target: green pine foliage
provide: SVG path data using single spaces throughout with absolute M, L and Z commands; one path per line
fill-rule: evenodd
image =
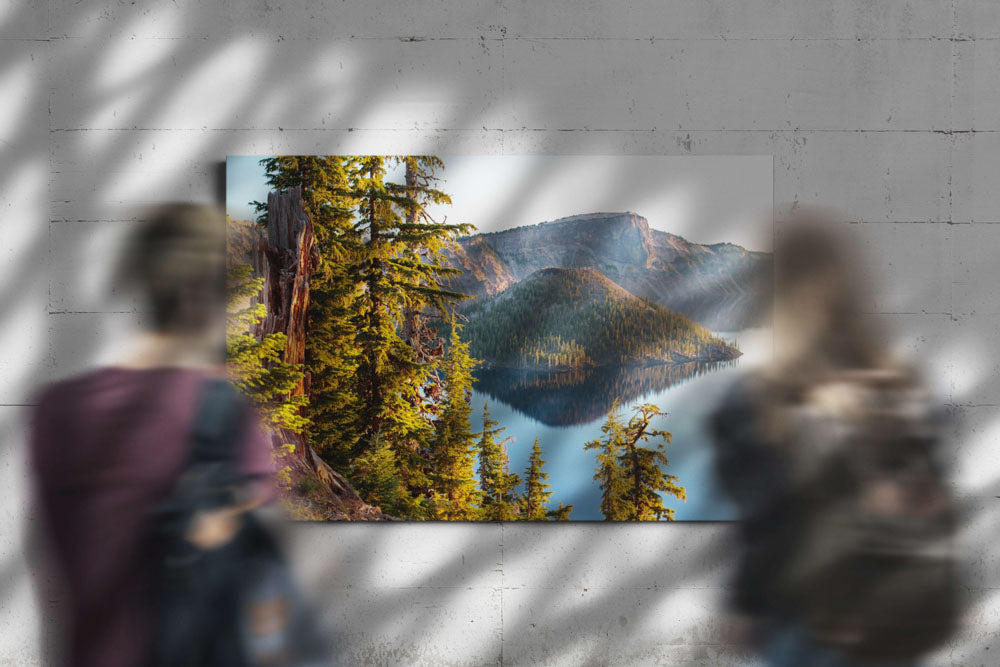
M 471 411 L 472 372 L 477 362 L 470 357 L 467 344 L 459 337 L 459 326 L 453 321 L 448 349 L 441 362 L 444 390 L 441 413 L 434 426 L 434 433 L 431 440 L 429 473 L 435 493 L 433 518 L 449 520 L 467 520 L 475 518 L 480 497 L 475 478 L 475 459 L 476 441 L 470 425 Z
M 240 265 L 227 271 L 227 322 L 226 345 L 227 364 L 234 386 L 255 405 L 265 426 L 278 433 L 282 429 L 300 434 L 310 423 L 302 414 L 307 398 L 303 395 L 291 395 L 303 377 L 301 366 L 284 363 L 282 359 L 287 337 L 280 333 L 271 334 L 258 341 L 250 332 L 251 327 L 266 315 L 266 306 L 261 303 L 253 303 L 253 299 L 260 291 L 264 282 L 262 278 L 252 278 L 252 266 Z M 284 486 L 291 482 L 290 469 L 280 461 L 295 451 L 295 444 L 285 443 L 271 453 L 277 466 L 276 481 Z
M 354 245 L 353 275 L 362 287 L 354 303 L 354 322 L 357 331 L 356 342 L 360 352 L 357 374 L 357 389 L 361 404 L 359 419 L 363 442 L 379 431 L 395 442 L 426 437 L 427 423 L 419 409 L 419 392 L 426 382 L 429 370 L 414 359 L 412 349 L 399 333 L 405 311 L 433 308 L 442 313 L 465 296 L 439 287 L 440 279 L 457 271 L 444 266 L 442 253 L 445 243 L 469 231 L 471 226 L 437 223 L 425 212 L 428 204 L 451 203 L 447 195 L 429 185 L 392 183 L 384 179 L 394 159 L 384 156 L 363 156 L 353 182 L 358 203 L 353 231 L 358 240 Z M 406 157 L 407 165 L 428 180 L 433 179 L 433 170 L 442 166 L 437 158 Z
M 677 477 L 663 471 L 669 465 L 664 446 L 670 442 L 671 433 L 650 427 L 653 418 L 664 414 L 653 404 L 635 405 L 633 416 L 625 423 L 616 403 L 602 428 L 605 437 L 588 442 L 584 447 L 597 450 L 598 465 L 595 474 L 602 490 L 601 510 L 607 521 L 654 521 L 674 519 L 674 510 L 665 506 L 662 494 L 668 494 L 682 500 L 686 499 L 685 489 L 678 485 Z
M 521 509 L 520 516 L 523 520 L 538 521 L 547 519 L 548 503 L 551 496 L 550 485 L 545 481 L 550 477 L 543 469 L 545 462 L 542 458 L 542 450 L 537 437 L 533 445 L 532 451 L 524 477 L 525 486 L 520 505 Z
M 496 440 L 505 429 L 498 426 L 498 422 L 490 418 L 487 402 L 483 411 L 483 427 L 477 447 L 479 463 L 478 471 L 482 496 L 479 519 L 491 521 L 512 521 L 520 518 L 520 504 L 516 489 L 520 482 L 519 475 L 509 473 L 509 461 L 505 446 L 506 440 Z
M 266 426 L 300 432 L 308 425 L 308 420 L 300 413 L 307 397 L 290 395 L 304 376 L 302 370 L 298 365 L 283 363 L 282 358 L 287 339 L 283 333 L 270 334 L 259 341 L 249 333 L 250 327 L 266 315 L 265 305 L 259 303 L 251 305 L 251 298 L 261 291 L 263 280 L 251 278 L 251 266 L 236 266 L 228 271 L 228 311 L 226 344 L 227 362 L 234 384 L 257 407 Z
M 281 189 L 301 186 L 305 209 L 312 219 L 319 262 L 311 277 L 305 367 L 309 398 L 310 440 L 317 451 L 336 469 L 348 475 L 357 486 L 391 498 L 392 508 L 406 518 L 427 518 L 429 504 L 422 499 L 441 496 L 430 462 L 437 421 L 443 411 L 432 385 L 437 382 L 440 359 L 426 353 L 428 341 L 400 335 L 404 318 L 445 316 L 464 295 L 441 288 L 442 279 L 458 271 L 447 266 L 443 253 L 449 242 L 473 229 L 471 225 L 439 223 L 430 216 L 427 206 L 451 203 L 448 195 L 435 187 L 444 162 L 433 156 L 368 156 L 278 156 L 262 160 L 270 188 Z M 453 483 L 443 494 L 454 496 L 459 506 L 444 510 L 449 516 L 463 511 L 475 498 L 464 499 L 469 482 Z M 387 496 L 385 471 L 392 466 L 402 489 Z M 399 167 L 406 169 L 404 183 L 392 182 L 386 174 Z M 261 223 L 266 223 L 267 202 L 254 202 Z M 375 455 L 376 447 L 392 449 L 394 463 L 390 467 L 384 452 Z M 380 483 L 367 478 L 378 473 Z M 455 479 L 466 473 L 452 470 Z M 452 414 L 449 429 L 456 423 Z
M 311 277 L 305 357 L 305 367 L 309 380 L 310 443 L 334 468 L 346 474 L 350 464 L 350 452 L 355 449 L 360 437 L 358 426 L 359 401 L 353 386 L 359 358 L 355 343 L 356 329 L 351 321 L 352 309 L 359 287 L 348 271 L 351 255 L 349 247 L 353 240 L 353 217 L 357 201 L 352 190 L 352 179 L 358 163 L 353 156 L 276 156 L 261 160 L 270 188 L 278 190 L 301 186 L 304 206 L 312 221 L 318 260 Z M 267 202 L 254 202 L 261 224 L 266 223 Z
M 545 516 L 554 521 L 571 521 L 571 513 L 574 507 L 572 504 L 564 506 L 562 502 L 559 502 L 557 508 L 547 511 Z
M 387 513 L 394 516 L 408 516 L 419 506 L 419 501 L 415 501 L 402 483 L 399 467 L 395 452 L 386 439 L 377 437 L 374 445 L 362 456 L 355 459 L 352 464 L 352 477 L 355 481 L 356 489 L 363 498 L 370 504 L 377 506 Z
M 594 477 L 603 492 L 600 507 L 606 521 L 625 521 L 628 516 L 628 509 L 625 503 L 625 478 L 619 461 L 624 451 L 624 425 L 616 402 L 602 427 L 603 439 L 595 439 L 585 444 L 585 448 L 597 450 L 597 466 Z
M 425 210 L 429 204 L 451 203 L 448 196 L 430 185 L 436 169 L 444 165 L 435 157 L 394 158 L 386 156 L 362 156 L 351 183 L 357 200 L 352 246 L 353 256 L 349 271 L 361 288 L 352 306 L 358 356 L 355 389 L 359 402 L 358 425 L 362 447 L 377 433 L 385 437 L 396 453 L 404 485 L 416 495 L 429 493 L 432 481 L 426 472 L 434 415 L 426 409 L 425 392 L 435 365 L 421 362 L 410 342 L 401 337 L 401 327 L 407 312 L 428 309 L 442 314 L 465 296 L 439 287 L 440 278 L 456 271 L 445 266 L 442 252 L 446 243 L 469 231 L 472 226 L 437 223 Z M 411 176 L 403 185 L 385 180 L 386 171 L 403 160 Z M 363 454 L 363 448 L 356 448 L 355 455 Z

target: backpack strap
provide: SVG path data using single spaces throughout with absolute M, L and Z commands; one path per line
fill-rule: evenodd
M 221 463 L 235 466 L 236 453 L 235 448 L 241 429 L 242 404 L 235 390 L 226 379 L 211 378 L 204 382 L 201 390 L 196 414 L 191 434 L 190 465 L 202 463 Z
M 237 448 L 243 433 L 247 405 L 228 381 L 224 379 L 213 378 L 204 381 L 200 393 L 194 422 L 190 435 L 189 458 L 182 486 L 175 490 L 175 496 L 196 500 L 196 506 L 200 508 L 218 507 L 240 503 L 242 481 L 237 465 L 238 453 Z M 186 482 L 188 491 L 182 488 Z

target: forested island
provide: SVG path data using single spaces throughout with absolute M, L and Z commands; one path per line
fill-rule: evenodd
M 501 367 L 544 370 L 610 366 L 638 366 L 667 363 L 728 360 L 739 356 L 739 351 L 688 318 L 650 300 L 636 297 L 594 269 L 549 267 L 536 271 L 494 297 L 478 299 L 460 311 L 468 320 L 462 335 L 470 344 L 470 354 L 483 361 L 484 367 Z

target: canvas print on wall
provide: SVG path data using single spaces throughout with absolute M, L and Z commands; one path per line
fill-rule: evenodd
M 231 312 L 227 344 L 232 376 L 260 409 L 272 437 L 281 500 L 293 517 L 305 520 L 594 521 L 716 520 L 734 518 L 712 476 L 713 451 L 703 421 L 733 374 L 770 353 L 772 159 L 768 157 L 454 156 L 233 156 L 227 162 Z

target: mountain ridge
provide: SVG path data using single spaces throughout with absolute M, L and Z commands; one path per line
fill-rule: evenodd
M 466 272 L 450 279 L 448 287 L 478 297 L 496 295 L 542 267 L 593 268 L 636 296 L 645 297 L 693 319 L 714 330 L 735 330 L 763 323 L 771 300 L 771 254 L 747 250 L 734 243 L 697 244 L 672 233 L 651 228 L 645 217 L 631 211 L 587 213 L 501 230 L 462 237 L 445 253 L 450 266 Z

